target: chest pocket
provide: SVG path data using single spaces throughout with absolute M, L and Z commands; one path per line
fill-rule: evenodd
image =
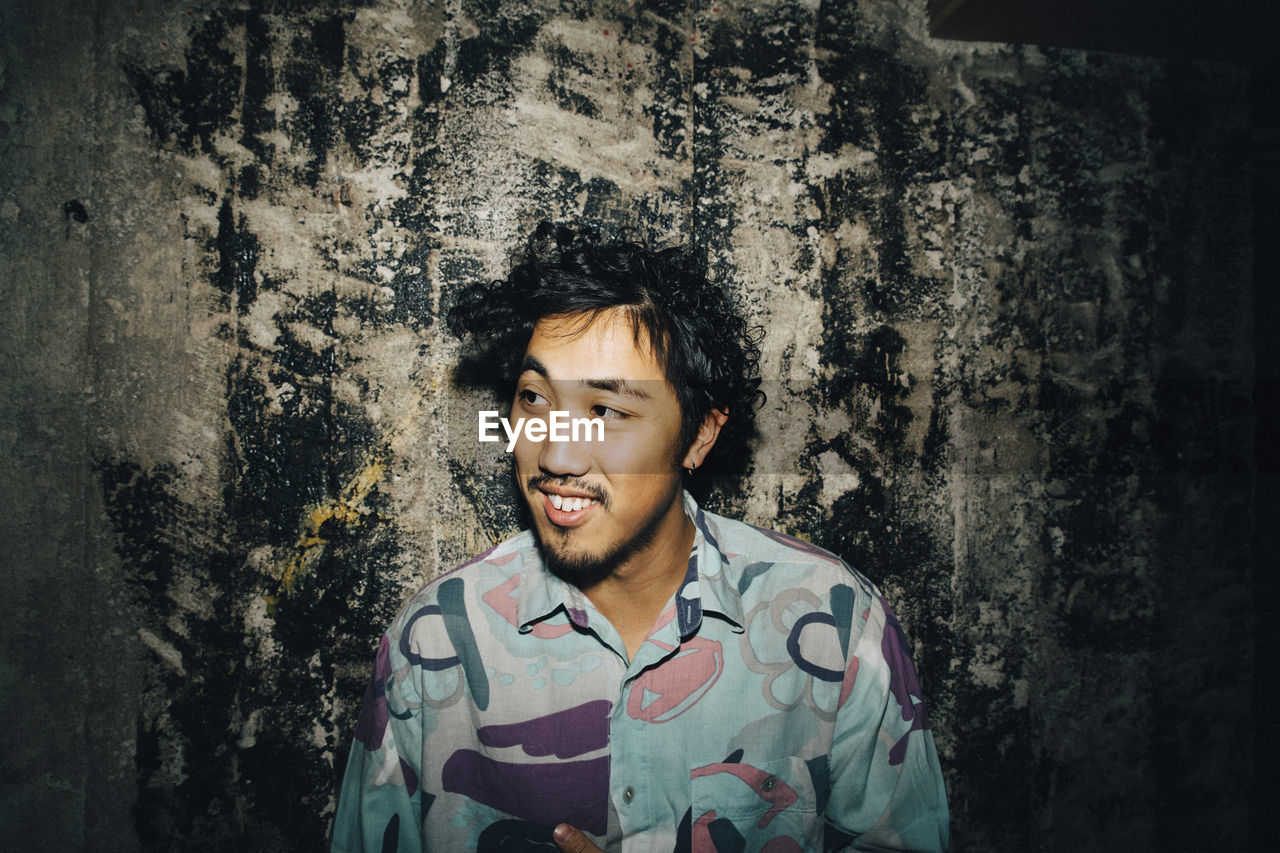
M 792 757 L 758 764 L 736 763 L 713 763 L 691 770 L 691 846 L 694 853 L 758 851 L 768 844 L 769 853 L 821 849 L 823 821 L 817 807 L 818 798 L 809 768 L 803 759 Z

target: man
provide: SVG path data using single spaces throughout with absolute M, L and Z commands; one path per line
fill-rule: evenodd
M 661 251 L 542 223 L 507 279 L 467 289 L 449 316 L 451 329 L 481 346 L 481 360 L 514 382 L 511 422 L 551 421 L 551 411 L 604 421 L 603 434 L 556 441 L 522 430 L 514 448 L 515 478 L 533 527 L 428 585 L 407 603 L 382 640 L 350 756 L 334 829 L 333 850 L 810 851 L 842 849 L 936 851 L 949 848 L 945 793 L 918 685 L 897 620 L 871 583 L 834 556 L 808 544 L 701 510 L 682 487 L 732 427 L 749 421 L 758 396 L 758 339 L 680 249 Z

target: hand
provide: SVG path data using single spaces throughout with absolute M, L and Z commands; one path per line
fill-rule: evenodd
M 586 836 L 578 830 L 565 822 L 555 827 L 553 834 L 555 842 L 561 851 L 565 853 L 605 853 L 601 849 L 588 840 Z

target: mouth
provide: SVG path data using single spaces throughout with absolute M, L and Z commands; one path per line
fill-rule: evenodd
M 561 527 L 574 527 L 584 522 L 587 518 L 598 506 L 598 501 L 591 497 L 578 495 L 564 495 L 539 489 L 543 497 L 543 502 L 548 519 L 554 524 Z

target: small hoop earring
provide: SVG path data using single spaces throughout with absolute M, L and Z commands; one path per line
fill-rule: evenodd
M 692 476 L 694 472 L 695 468 L 696 467 L 689 467 L 685 470 L 687 470 L 688 475 Z

